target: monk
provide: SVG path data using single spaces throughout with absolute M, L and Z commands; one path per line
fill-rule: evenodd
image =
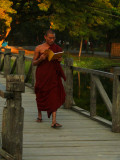
M 36 99 L 38 111 L 38 117 L 36 121 L 38 122 L 42 122 L 42 112 L 40 111 L 47 111 L 48 119 L 52 114 L 52 122 L 51 127 L 55 128 L 62 127 L 62 125 L 56 122 L 56 112 L 59 107 L 65 102 L 65 93 L 61 78 L 63 78 L 65 82 L 66 78 L 63 71 L 61 66 L 60 63 L 62 61 L 62 57 L 58 57 L 60 58 L 54 60 L 48 61 L 48 56 L 46 52 L 44 52 L 48 49 L 52 50 L 54 53 L 61 52 L 62 50 L 62 48 L 56 44 L 54 43 L 55 39 L 55 32 L 51 29 L 47 31 L 44 37 L 45 39 L 45 43 L 42 44 L 37 46 L 34 53 L 33 64 L 35 66 L 37 66 L 36 73 L 36 78 L 35 89 Z

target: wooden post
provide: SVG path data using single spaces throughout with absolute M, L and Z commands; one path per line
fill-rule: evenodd
M 91 75 L 91 82 L 90 95 L 90 116 L 92 117 L 96 116 L 96 86 L 94 81 L 93 78 L 92 73 Z
M 65 72 L 66 77 L 66 81 L 64 85 L 66 93 L 66 98 L 64 106 L 66 109 L 70 109 L 72 107 L 73 103 L 73 73 L 71 65 L 72 67 L 73 65 L 73 59 L 69 58 L 65 58 L 64 62 L 65 66 L 64 72 Z
M 2 52 L 0 47 L 0 70 L 1 72 L 1 67 L 2 61 L 1 63 L 2 57 Z
M 1 48 L 0 49 L 0 70 L 1 72 L 4 66 L 4 59 Z M 2 57 L 3 57 L 3 58 L 2 59 Z
M 10 74 L 11 68 L 10 62 L 11 60 L 10 56 L 11 54 L 11 49 L 5 49 L 4 62 L 4 75 L 6 78 L 6 75 Z
M 6 84 L 6 90 L 9 91 L 13 92 L 14 94 L 13 98 L 9 99 L 7 99 L 7 106 L 4 108 L 3 113 L 2 130 L 2 149 L 9 153 L 11 155 L 15 157 L 15 160 L 22 160 L 22 153 L 23 135 L 23 126 L 24 110 L 22 107 L 22 100 L 21 93 L 24 92 L 25 88 L 24 80 L 24 76 L 22 75 L 7 75 Z
M 25 75 L 25 59 L 24 54 L 25 56 L 25 51 L 19 51 L 19 55 L 17 59 L 17 74 L 20 75 Z
M 34 87 L 36 80 L 36 75 L 35 77 L 36 70 L 36 66 L 32 66 L 32 86 Z
M 112 114 L 112 131 L 118 133 L 120 133 L 120 67 L 115 67 L 114 69 L 114 73 L 113 88 L 113 99 Z

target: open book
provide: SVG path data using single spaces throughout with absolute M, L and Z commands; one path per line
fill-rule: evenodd
M 49 61 L 60 58 L 64 52 L 65 51 L 55 53 L 51 50 L 49 49 L 44 52 L 48 54 L 48 61 Z

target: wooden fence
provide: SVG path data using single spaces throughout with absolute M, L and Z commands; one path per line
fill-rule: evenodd
M 120 68 L 114 68 L 114 73 L 103 72 L 101 71 L 76 67 L 73 66 L 73 60 L 69 58 L 64 59 L 64 63 L 63 67 L 67 78 L 67 80 L 64 84 L 64 85 L 66 92 L 66 98 L 65 105 L 64 103 L 65 108 L 70 109 L 70 108 L 78 112 L 84 113 L 93 119 L 104 122 L 105 124 L 112 125 L 112 131 L 115 132 L 120 132 L 120 83 L 119 79 L 120 75 Z M 6 49 L 4 53 L 0 52 L 0 70 L 2 75 L 3 73 L 6 77 L 6 75 L 15 73 L 16 74 L 20 75 L 24 75 L 25 79 L 25 84 L 30 87 L 34 88 L 35 78 L 35 73 L 36 67 L 32 65 L 32 58 L 28 57 L 25 56 L 25 52 L 23 51 L 19 51 L 19 54 L 15 55 L 16 54 L 12 54 L 10 49 Z M 86 112 L 82 109 L 78 107 L 73 106 L 73 71 L 75 71 L 90 74 L 91 78 L 90 101 L 90 113 Z M 112 118 L 112 123 L 104 119 L 97 116 L 96 113 L 96 94 L 97 90 L 99 92 Z M 105 77 L 108 78 L 113 79 L 113 96 L 112 100 L 110 100 L 99 78 L 99 76 Z M 25 63 L 26 61 L 30 61 L 27 71 L 25 71 Z M 11 59 L 13 58 L 14 63 L 11 66 Z M 27 83 L 31 80 L 31 83 Z M 4 69 L 4 73 L 3 72 Z
M 104 122 L 105 124 L 112 125 L 112 131 L 115 132 L 120 132 L 120 83 L 119 79 L 120 75 L 120 68 L 114 68 L 114 73 L 103 72 L 101 71 L 76 67 L 73 66 L 73 60 L 67 57 L 64 61 L 64 65 L 62 65 L 64 69 L 67 79 L 67 80 L 64 84 L 64 85 L 66 92 L 66 100 L 64 105 L 66 109 L 70 109 L 70 108 L 77 111 L 78 112 L 83 113 L 90 117 L 90 118 Z M 16 74 L 20 75 L 24 75 L 25 79 L 25 84 L 33 88 L 34 87 L 35 79 L 35 73 L 36 67 L 32 65 L 32 58 L 25 56 L 25 52 L 23 51 L 19 51 L 19 54 L 15 55 L 16 54 L 12 54 L 10 49 L 6 49 L 4 53 L 0 52 L 0 72 L 6 76 L 6 75 L 15 73 Z M 73 106 L 73 72 L 75 71 L 90 74 L 91 79 L 90 96 L 90 113 L 86 112 L 82 109 L 78 107 Z M 96 94 L 97 90 L 99 92 L 112 118 L 112 123 L 107 121 L 107 120 L 101 118 L 96 115 Z M 105 77 L 108 78 L 113 79 L 113 96 L 112 100 L 110 100 L 99 78 L 99 76 Z M 26 73 L 25 66 L 26 61 L 30 61 L 29 66 Z M 11 66 L 11 59 L 13 59 L 13 63 Z M 31 79 L 31 83 L 27 83 L 30 81 Z
M 108 124 L 112 126 L 112 131 L 115 132 L 120 132 L 120 68 L 114 68 L 114 73 L 103 72 L 101 71 L 76 67 L 73 66 L 73 60 L 70 58 L 66 58 L 64 61 L 64 65 L 62 65 L 67 78 L 67 80 L 64 84 L 65 89 L 66 93 L 66 100 L 64 106 L 67 109 L 72 109 L 76 111 L 86 115 L 93 119 L 104 122 L 106 124 Z M 21 142 L 22 140 L 22 127 L 23 119 L 20 119 L 20 114 L 22 118 L 23 116 L 23 109 L 21 106 L 21 102 L 17 102 L 17 100 L 21 101 L 21 97 L 20 95 L 24 90 L 22 78 L 21 76 L 25 77 L 24 78 L 24 81 L 27 86 L 34 88 L 35 78 L 35 73 L 36 67 L 32 65 L 32 58 L 28 57 L 25 56 L 25 52 L 23 51 L 19 51 L 19 54 L 12 54 L 10 49 L 5 49 L 5 52 L 0 52 L 0 73 L 4 75 L 7 79 L 6 91 L 0 88 L 0 94 L 3 98 L 7 98 L 7 106 L 4 110 L 3 115 L 3 126 L 2 130 L 3 134 L 2 136 L 3 138 L 2 143 L 3 141 L 3 149 L 5 148 L 5 150 L 9 153 L 14 156 L 12 159 L 21 155 L 21 151 L 16 154 L 17 151 L 16 146 L 17 144 L 12 145 L 15 140 L 12 134 L 14 133 L 18 134 L 18 132 L 13 131 L 9 131 L 7 130 L 12 128 L 10 126 L 16 126 L 16 124 L 14 125 L 12 121 L 12 117 L 17 118 L 21 121 L 15 121 L 16 123 L 20 123 L 21 125 L 20 127 L 18 124 L 18 128 L 15 127 L 15 130 L 19 131 L 20 128 L 20 136 L 19 138 Z M 73 106 L 73 71 L 90 74 L 91 79 L 90 96 L 90 113 L 89 113 L 82 109 L 76 106 Z M 96 111 L 96 94 L 97 90 L 99 92 L 112 118 L 112 123 L 107 121 L 104 119 L 97 116 Z M 110 100 L 99 78 L 99 76 L 105 77 L 108 78 L 113 79 L 113 96 L 112 100 Z M 27 71 L 25 69 L 25 62 L 30 61 Z M 15 104 L 18 104 L 18 110 L 14 111 L 16 108 Z M 7 146 L 13 146 L 13 149 L 8 150 L 10 149 Z M 2 150 L 1 150 L 0 154 L 3 155 L 4 150 Z M 15 111 L 16 115 L 17 116 L 12 116 Z M 7 125 L 6 121 L 10 121 Z M 11 138 L 10 142 L 7 138 Z M 21 160 L 21 157 L 16 160 Z M 7 143 L 12 143 L 8 145 L 7 144 L 6 146 Z M 13 104 L 15 106 L 12 108 Z M 9 120 L 6 118 L 8 116 Z M 18 146 L 21 147 L 21 144 Z M 31 83 L 27 82 L 31 81 Z M 20 150 L 20 148 L 17 149 Z M 4 144 L 5 141 L 5 145 Z
M 21 51 L 20 49 L 19 54 L 15 54 L 11 53 L 11 49 L 5 49 L 5 52 L 1 52 L 0 50 L 0 74 L 4 74 L 4 76 L 11 74 L 24 75 L 25 79 L 25 84 L 31 87 L 34 87 L 35 79 L 35 73 L 36 67 L 32 65 L 32 58 L 30 57 L 25 56 L 25 51 Z M 29 63 L 27 71 L 25 69 L 25 62 L 27 62 L 27 61 L 31 62 Z M 30 80 L 31 78 L 31 83 L 28 84 L 28 83 Z
M 65 72 L 67 76 L 67 81 L 65 86 L 67 93 L 67 100 L 65 104 L 66 109 L 67 108 L 70 108 L 87 116 L 88 116 L 93 119 L 101 122 L 108 125 L 112 126 L 112 131 L 120 133 L 120 67 L 115 67 L 113 73 L 105 72 L 97 70 L 75 67 L 71 64 L 73 64 L 72 59 L 68 59 L 70 58 L 66 59 L 65 60 L 64 68 L 65 66 Z M 90 74 L 91 79 L 90 92 L 90 113 L 87 112 L 79 107 L 75 106 L 73 106 L 73 71 Z M 97 116 L 96 109 L 96 94 L 97 90 L 99 92 L 110 114 L 112 119 L 112 123 L 102 118 Z M 112 100 L 110 100 L 100 80 L 100 76 L 108 78 L 113 79 L 113 93 Z

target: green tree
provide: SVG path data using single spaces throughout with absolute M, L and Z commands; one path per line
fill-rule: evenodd
M 114 25 L 113 26 L 108 32 L 108 36 L 107 36 L 110 42 L 111 41 L 112 43 L 112 41 L 116 42 L 114 41 L 118 42 L 119 41 L 120 43 L 120 37 L 119 39 L 120 35 L 120 1 L 118 0 L 110 0 L 112 5 L 113 5 L 112 12 L 112 20 Z
M 91 37 L 95 39 L 99 38 L 100 37 L 106 37 L 108 31 L 109 31 L 114 28 L 115 24 L 119 24 L 118 19 L 114 20 L 112 16 L 113 16 L 118 13 L 118 9 L 120 9 L 115 7 L 120 5 L 119 4 L 113 0 L 84 0 L 84 2 L 81 0 L 59 0 L 55 1 L 51 0 L 30 0 L 32 1 L 26 0 L 28 1 L 20 0 L 14 0 L 13 3 L 13 9 L 17 10 L 17 14 L 14 18 L 12 25 L 12 30 L 10 36 L 11 37 L 13 37 L 17 44 L 19 42 L 25 44 L 25 42 L 31 44 L 35 41 L 35 42 L 39 43 L 40 40 L 42 40 L 43 34 L 46 29 L 51 28 L 57 30 L 61 33 L 63 33 L 67 36 L 71 37 L 72 39 L 76 39 L 80 42 L 80 46 L 82 46 L 82 41 L 80 41 L 84 39 L 88 39 Z M 114 3 L 111 2 L 113 1 Z
M 106 36 L 105 32 L 110 28 L 112 28 L 112 18 L 108 15 L 111 14 L 112 5 L 109 0 L 89 0 L 91 1 L 85 0 L 84 2 L 81 0 L 65 0 L 67 1 L 61 0 L 54 1 L 52 0 L 43 0 L 41 4 L 41 1 L 39 5 L 40 10 L 45 11 L 47 12 L 52 11 L 49 17 L 49 21 L 51 22 L 51 28 L 61 31 L 68 30 L 69 34 L 73 37 L 78 39 L 80 42 L 80 49 L 81 51 L 82 41 L 84 39 L 89 39 L 89 37 L 97 38 L 98 37 L 102 36 Z M 108 12 L 105 11 L 107 10 Z
M 11 27 L 12 27 L 11 31 L 8 37 L 8 41 L 9 40 L 13 41 L 13 44 L 16 45 L 36 45 L 40 43 L 43 39 L 41 38 L 43 34 L 43 32 L 47 29 L 47 25 L 49 29 L 50 24 L 48 18 L 49 13 L 47 12 L 41 11 L 38 5 L 39 5 L 39 2 L 36 0 L 27 1 L 19 0 L 14 0 L 13 3 L 13 10 L 14 8 L 17 12 L 17 13 L 14 17 Z M 12 40 L 11 38 L 12 36 Z M 12 45 L 12 42 L 11 43 Z
M 1 0 L 0 1 L 0 27 L 1 25 L 0 30 L 0 46 L 1 44 L 6 36 L 7 36 L 10 30 L 10 25 L 12 21 L 12 14 L 16 13 L 14 12 L 16 11 L 12 9 L 12 2 L 8 0 L 3 0 L 5 1 Z

